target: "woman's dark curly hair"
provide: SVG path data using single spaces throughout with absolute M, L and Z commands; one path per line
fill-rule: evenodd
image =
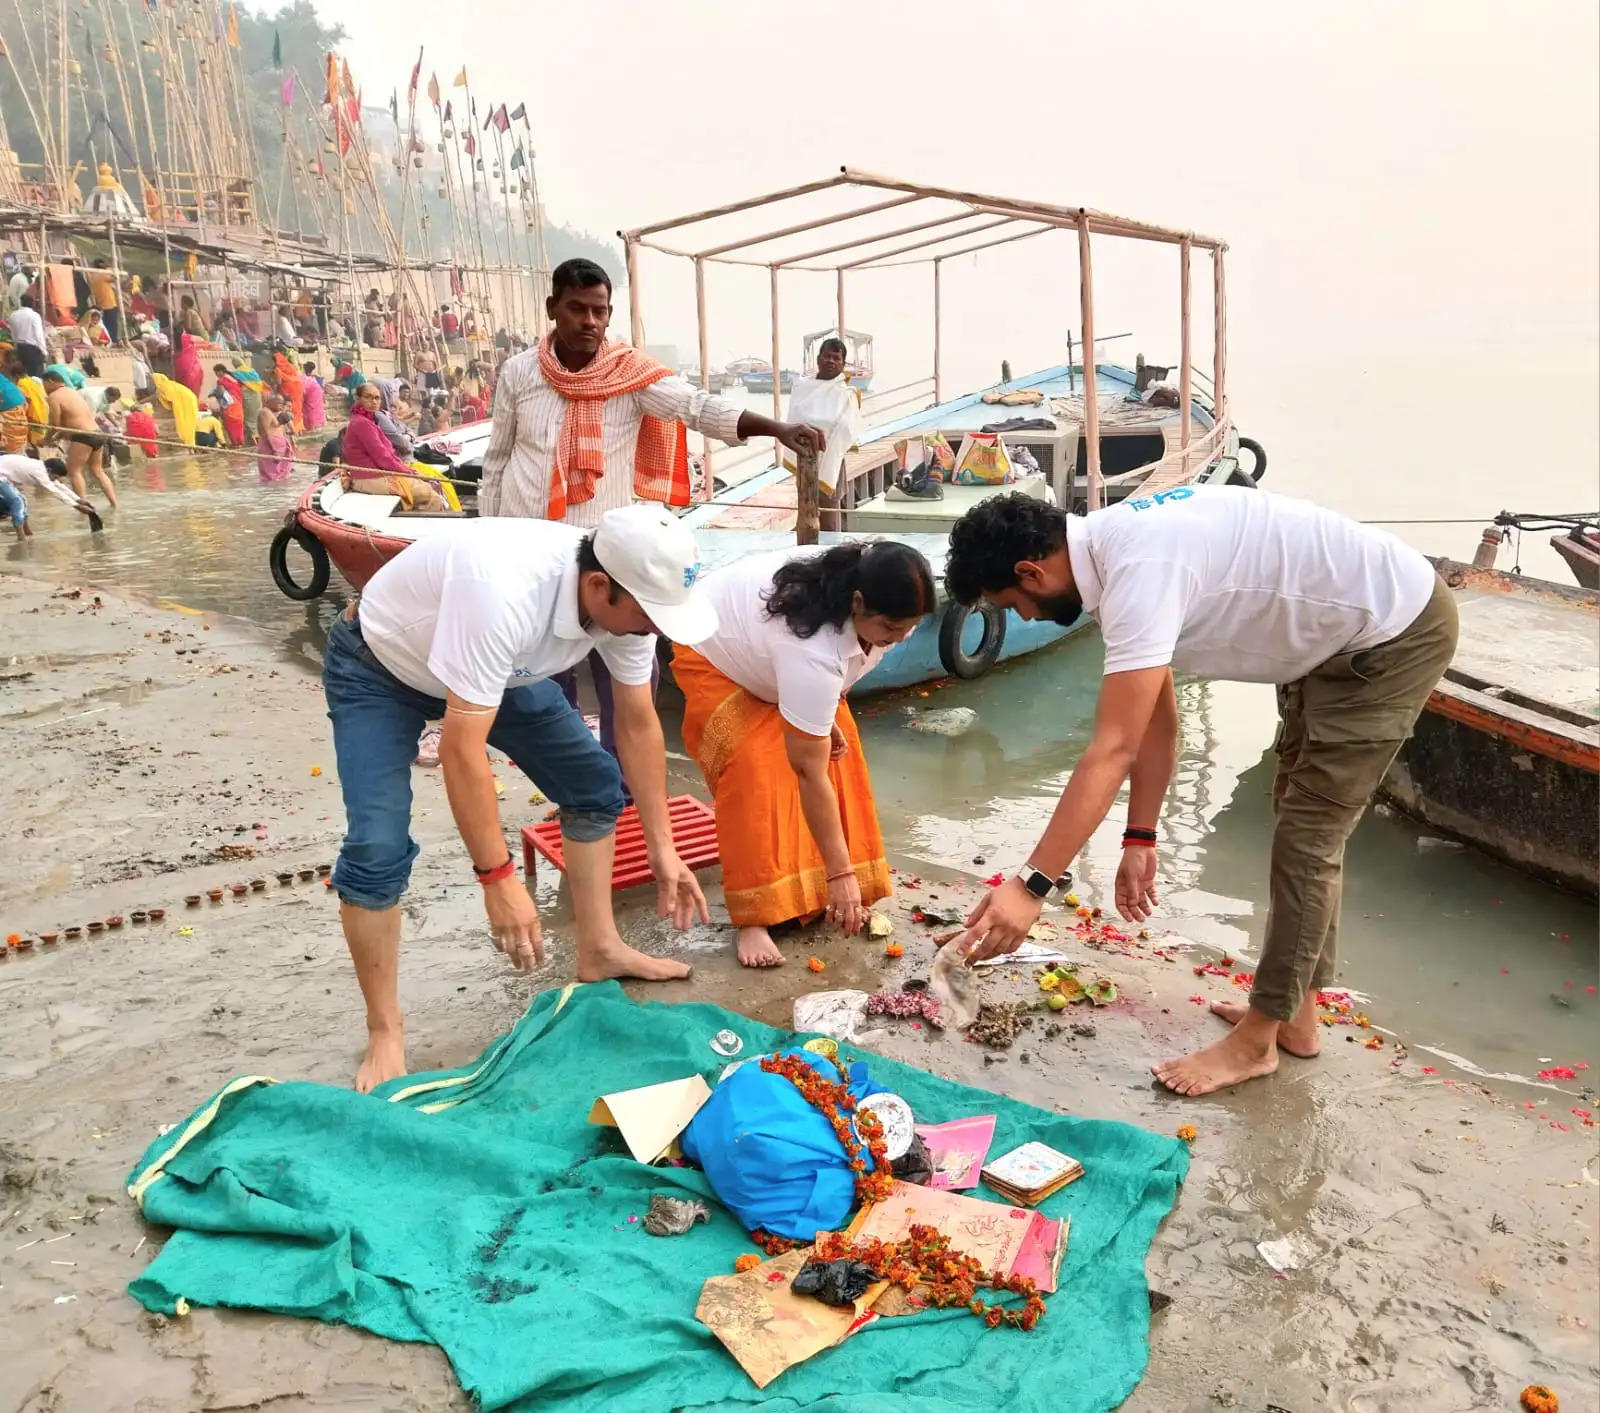
M 783 618 L 796 638 L 809 639 L 825 625 L 840 627 L 853 615 L 855 592 L 860 592 L 865 610 L 896 621 L 921 617 L 936 606 L 937 594 L 932 571 L 925 558 L 915 548 L 893 541 L 838 544 L 821 553 L 792 560 L 781 566 L 773 576 L 773 586 L 766 596 L 767 616 Z
M 945 585 L 952 599 L 970 606 L 984 593 L 1000 591 L 1018 585 L 1015 564 L 1026 561 L 1039 562 L 1066 543 L 1066 514 L 1058 508 L 1017 492 L 982 501 L 964 514 L 951 531 L 945 567 Z

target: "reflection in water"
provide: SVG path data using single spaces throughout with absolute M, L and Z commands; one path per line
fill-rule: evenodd
M 1533 1073 L 1541 1056 L 1600 1065 L 1600 998 L 1584 990 L 1595 983 L 1595 909 L 1463 850 L 1437 847 L 1405 819 L 1371 811 L 1349 844 L 1340 948 L 1342 982 L 1372 995 L 1372 1014 L 1411 1042 L 1461 1054 L 1491 1072 Z M 890 853 L 963 873 L 974 880 L 1019 865 L 1038 836 L 1091 730 L 1102 658 L 1097 637 L 1084 634 L 972 682 L 860 704 L 861 727 Z M 113 588 L 176 606 L 238 615 L 259 625 L 308 668 L 319 662 L 326 627 L 343 603 L 342 585 L 314 604 L 294 604 L 276 591 L 267 569 L 267 547 L 306 483 L 310 468 L 297 468 L 295 484 L 262 484 L 249 461 L 187 455 L 122 470 L 122 505 L 98 537 L 84 533 L 78 516 L 48 500 L 34 509 L 35 539 L 3 550 L 2 567 L 49 580 Z M 1271 828 L 1272 737 L 1276 719 L 1271 688 L 1245 684 L 1185 682 L 1179 684 L 1182 747 L 1163 822 L 1163 918 L 1188 937 L 1254 956 L 1264 921 Z M 1105 900 L 1117 865 L 1125 804 L 1119 804 L 1075 865 L 1084 887 Z M 925 734 L 908 729 L 908 706 L 974 708 L 980 723 L 959 738 Z M 663 700 L 671 734 L 676 695 Z M 326 730 L 319 713 L 306 730 Z

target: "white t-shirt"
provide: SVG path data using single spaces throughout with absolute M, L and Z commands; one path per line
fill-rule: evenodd
M 821 548 L 785 549 L 749 555 L 706 576 L 702 590 L 718 613 L 718 633 L 695 647 L 714 667 L 760 700 L 776 704 L 783 719 L 798 731 L 813 736 L 829 735 L 842 696 L 884 656 L 883 648 L 863 649 L 850 621 L 838 628 L 826 624 L 808 639 L 797 638 L 782 617 L 769 617 L 765 609 L 774 574 L 787 561 L 822 553 Z
M 20 306 L 10 316 L 8 322 L 13 341 L 17 343 L 27 343 L 48 353 L 48 345 L 41 315 L 34 309 Z
M 1085 517 L 1068 517 L 1068 547 L 1073 573 L 1085 609 L 1098 620 L 1106 645 L 1106 674 L 1164 666 L 1205 678 L 1280 683 L 1294 681 L 1335 655 L 1376 645 L 1396 637 L 1418 617 L 1434 590 L 1436 573 L 1422 555 L 1393 536 L 1305 501 L 1241 487 L 1196 486 L 1136 498 Z
M 0 458 L 0 478 L 20 489 L 32 489 L 49 494 L 76 509 L 78 502 L 77 496 L 67 487 L 52 479 L 41 461 L 21 454 L 2 454 Z
M 557 522 L 509 518 L 466 521 L 419 541 L 378 570 L 360 596 L 359 619 L 363 637 L 382 665 L 411 688 L 442 699 L 449 690 L 474 705 L 498 706 L 507 687 L 548 678 L 581 662 L 592 649 L 598 651 L 617 683 L 642 686 L 651 680 L 655 649 L 654 636 L 615 636 L 579 624 L 577 551 L 584 532 Z

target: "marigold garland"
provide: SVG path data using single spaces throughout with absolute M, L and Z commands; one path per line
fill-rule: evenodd
M 759 1062 L 762 1071 L 787 1077 L 806 1100 L 827 1119 L 842 1147 L 855 1178 L 857 1203 L 868 1204 L 883 1200 L 890 1192 L 894 1179 L 887 1156 L 882 1126 L 876 1116 L 867 1111 L 857 1112 L 857 1102 L 847 1084 L 830 1082 L 803 1060 L 791 1055 L 766 1056 Z
M 909 1293 L 921 1286 L 918 1299 L 935 1308 L 965 1307 L 992 1329 L 1007 1325 L 1031 1331 L 1046 1312 L 1045 1302 L 1034 1281 L 1026 1277 L 985 1271 L 977 1259 L 950 1248 L 950 1238 L 931 1225 L 912 1225 L 905 1240 L 887 1243 L 872 1239 L 853 1243 L 841 1233 L 826 1233 L 818 1236 L 814 1254 L 818 1261 L 853 1260 L 865 1264 L 879 1277 Z M 1024 1305 L 1012 1308 L 987 1303 L 976 1295 L 981 1287 L 1024 1296 Z

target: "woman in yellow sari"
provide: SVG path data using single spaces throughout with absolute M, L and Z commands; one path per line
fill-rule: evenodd
M 889 872 L 861 743 L 844 695 L 937 604 L 932 571 L 918 551 L 893 541 L 751 555 L 709 576 L 704 590 L 719 614 L 719 631 L 696 648 L 675 647 L 672 670 L 686 700 L 683 737 L 713 793 L 727 904 L 742 965 L 778 966 L 785 960 L 768 930 L 775 925 L 824 913 L 848 933 L 860 932 L 871 904 L 889 895 Z

